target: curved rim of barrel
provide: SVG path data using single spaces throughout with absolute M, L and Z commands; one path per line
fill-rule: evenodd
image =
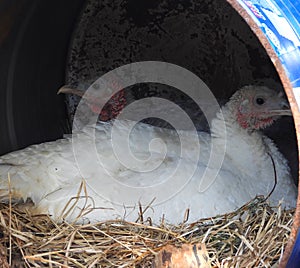
M 272 46 L 269 42 L 267 38 L 261 29 L 250 15 L 240 4 L 237 0 L 226 0 L 240 15 L 247 23 L 251 29 L 256 35 L 265 49 L 276 69 L 280 78 L 289 101 L 293 116 L 295 124 L 297 138 L 298 144 L 298 153 L 300 146 L 300 114 L 294 93 L 293 88 L 288 76 L 285 71 L 283 66 Z M 285 268 L 293 248 L 297 235 L 298 229 L 300 226 L 300 177 L 299 178 L 298 191 L 298 195 L 297 204 L 290 236 L 279 265 L 279 268 Z M 299 60 L 300 63 L 300 57 Z

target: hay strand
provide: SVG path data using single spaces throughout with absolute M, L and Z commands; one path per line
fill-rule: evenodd
M 11 263 L 11 267 L 152 267 L 155 258 L 165 246 L 180 247 L 187 245 L 205 244 L 211 267 L 271 267 L 277 263 L 288 240 L 293 220 L 293 210 L 287 211 L 277 208 L 271 208 L 263 197 L 258 197 L 234 212 L 208 219 L 203 219 L 191 224 L 170 225 L 164 222 L 158 226 L 134 222 L 127 222 L 119 220 L 115 220 L 82 225 L 63 222 L 59 224 L 53 221 L 46 215 L 32 215 L 27 211 L 10 204 L 0 204 L 0 234 L 2 238 L 0 244 L 0 259 L 1 267 L 7 267 L 5 263 Z

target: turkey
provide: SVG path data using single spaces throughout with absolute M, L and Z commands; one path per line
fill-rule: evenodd
M 287 162 L 272 141 L 259 131 L 266 128 L 283 115 L 292 115 L 282 94 L 265 87 L 246 86 L 236 92 L 217 114 L 212 123 L 211 134 L 195 131 L 166 129 L 128 120 L 115 120 L 88 125 L 59 140 L 31 146 L 25 149 L 7 154 L 0 158 L 0 199 L 5 202 L 10 198 L 14 201 L 25 201 L 29 199 L 35 204 L 31 209 L 36 213 L 49 213 L 56 221 L 100 221 L 118 218 L 133 221 L 150 219 L 157 224 L 163 219 L 172 223 L 188 222 L 229 212 L 238 208 L 257 195 L 263 195 L 275 206 L 281 201 L 286 208 L 295 207 L 297 192 L 291 178 Z

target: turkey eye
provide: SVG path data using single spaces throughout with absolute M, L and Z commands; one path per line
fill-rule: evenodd
M 258 98 L 257 97 L 256 102 L 258 105 L 263 105 L 265 102 L 266 101 L 262 98 Z

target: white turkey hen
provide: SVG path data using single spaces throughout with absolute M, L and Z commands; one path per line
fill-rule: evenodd
M 265 87 L 246 86 L 235 93 L 216 116 L 212 123 L 211 135 L 205 132 L 177 131 L 160 128 L 141 123 L 136 124 L 129 136 L 130 154 L 127 149 L 126 136 L 135 123 L 128 120 L 116 120 L 109 122 L 99 122 L 60 140 L 31 146 L 25 149 L 7 154 L 0 158 L 0 199 L 7 201 L 10 196 L 15 202 L 30 199 L 34 202 L 34 210 L 39 213 L 49 213 L 55 220 L 80 221 L 99 221 L 118 218 L 133 221 L 150 217 L 156 224 L 163 218 L 172 223 L 182 222 L 189 210 L 189 221 L 229 212 L 241 206 L 257 195 L 269 196 L 270 203 L 275 206 L 282 199 L 285 207 L 294 207 L 296 203 L 296 188 L 292 181 L 287 162 L 272 141 L 258 131 L 270 125 L 282 115 L 291 115 L 287 103 L 281 94 Z M 212 148 L 218 157 L 224 157 L 220 167 L 213 161 L 209 161 L 212 144 L 217 145 Z M 225 123 L 226 131 L 221 131 Z M 200 145 L 200 154 L 196 149 Z M 163 144 L 156 139 L 163 140 Z

